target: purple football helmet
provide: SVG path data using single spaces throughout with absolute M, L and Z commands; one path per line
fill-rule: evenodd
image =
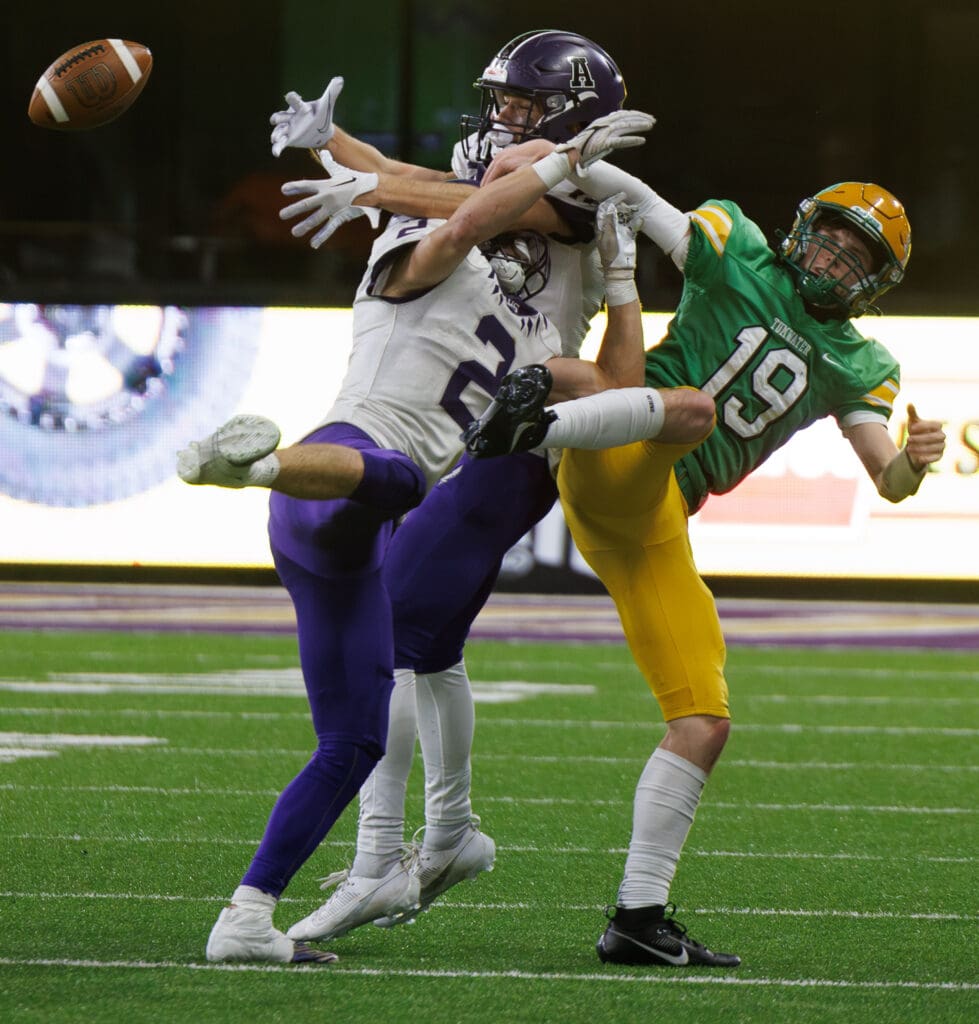
M 624 80 L 612 58 L 597 44 L 578 34 L 553 30 L 535 30 L 521 35 L 507 43 L 492 60 L 474 85 L 483 91 L 482 111 L 478 117 L 464 116 L 461 121 L 463 144 L 470 159 L 488 162 L 494 148 L 535 138 L 544 138 L 556 143 L 568 141 L 585 125 L 622 107 L 626 96 Z M 500 120 L 499 115 L 509 96 L 529 100 L 525 123 Z M 530 123 L 530 105 L 536 102 L 543 112 L 535 123 Z M 476 153 L 471 153 L 473 132 L 476 136 Z

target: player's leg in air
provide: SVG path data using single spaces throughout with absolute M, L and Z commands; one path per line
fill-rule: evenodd
M 566 360 L 554 359 L 547 365 L 528 365 L 520 367 L 504 377 L 492 403 L 482 415 L 467 425 L 462 435 L 468 454 L 478 460 L 540 447 L 553 448 L 605 449 L 643 440 L 656 440 L 665 444 L 684 444 L 689 438 L 702 438 L 706 424 L 713 425 L 714 401 L 704 392 L 687 387 L 653 389 L 648 387 L 617 387 L 547 406 L 554 383 L 551 366 L 558 374 Z

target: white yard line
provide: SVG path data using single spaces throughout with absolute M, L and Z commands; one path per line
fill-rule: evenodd
M 684 911 L 684 915 L 789 917 L 798 918 L 833 918 L 855 920 L 881 920 L 943 922 L 979 922 L 979 914 L 928 912 L 865 911 L 826 909 L 735 907 L 711 907 L 689 908 Z M 55 901 L 119 901 L 168 902 L 222 904 L 227 902 L 227 895 L 195 897 L 140 893 L 56 892 L 0 891 L 0 899 L 9 898 Z M 492 902 L 480 901 L 458 902 L 441 900 L 434 909 L 440 911 L 473 911 L 538 912 L 551 906 L 548 902 L 503 901 Z M 603 913 L 605 904 L 562 904 L 562 910 L 587 913 Z M 309 903 L 309 898 L 282 896 L 279 903 Z
M 612 973 L 581 972 L 480 971 L 443 969 L 351 968 L 340 966 L 299 966 L 260 964 L 213 964 L 171 961 L 23 958 L 1 957 L 0 965 L 117 970 L 176 970 L 267 973 L 288 970 L 299 975 L 315 974 L 322 970 L 354 976 L 520 981 L 587 982 L 648 985 L 713 985 L 745 987 L 826 989 L 939 991 L 951 993 L 979 991 L 979 983 L 948 981 L 915 981 L 903 979 L 866 981 L 846 979 L 748 977 L 729 974 L 676 974 L 648 973 L 638 974 Z

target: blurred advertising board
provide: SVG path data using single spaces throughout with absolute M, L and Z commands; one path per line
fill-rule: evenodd
M 0 564 L 270 568 L 266 529 L 267 491 L 188 487 L 174 476 L 175 453 L 190 440 L 204 436 L 236 411 L 258 412 L 277 421 L 288 444 L 316 425 L 333 401 L 350 353 L 350 309 L 111 306 L 41 306 L 25 303 L 0 306 Z M 895 506 L 881 500 L 833 420 L 822 421 L 793 439 L 734 492 L 711 500 L 691 522 L 691 537 L 699 568 L 704 575 L 892 579 L 979 579 L 979 318 L 867 317 L 859 327 L 885 344 L 902 364 L 902 387 L 891 428 L 900 443 L 910 401 L 923 417 L 944 419 L 949 450 L 913 498 Z M 547 570 L 548 587 L 560 586 L 561 573 L 591 575 L 571 546 L 559 509 L 555 509 L 508 556 L 503 581 Z M 652 344 L 663 334 L 669 314 L 647 313 L 646 337 Z M 593 354 L 605 323 L 597 317 L 583 354 Z

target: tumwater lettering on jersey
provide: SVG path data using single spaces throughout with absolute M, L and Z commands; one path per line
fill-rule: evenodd
M 808 356 L 811 351 L 811 345 L 793 329 L 777 316 L 773 318 L 770 328 L 772 332 L 784 340 L 797 352 L 804 356 Z
M 882 345 L 861 335 L 849 321 L 818 321 L 809 314 L 787 271 L 777 260 L 759 228 L 730 201 L 710 201 L 691 215 L 692 235 L 686 264 L 684 294 L 664 341 L 647 353 L 647 382 L 652 386 L 697 386 L 713 396 L 717 409 L 717 424 L 709 439 L 677 465 L 677 477 L 691 510 L 700 506 L 708 494 L 728 492 L 799 430 L 831 414 L 843 428 L 861 422 L 887 422 L 899 384 L 898 364 Z

